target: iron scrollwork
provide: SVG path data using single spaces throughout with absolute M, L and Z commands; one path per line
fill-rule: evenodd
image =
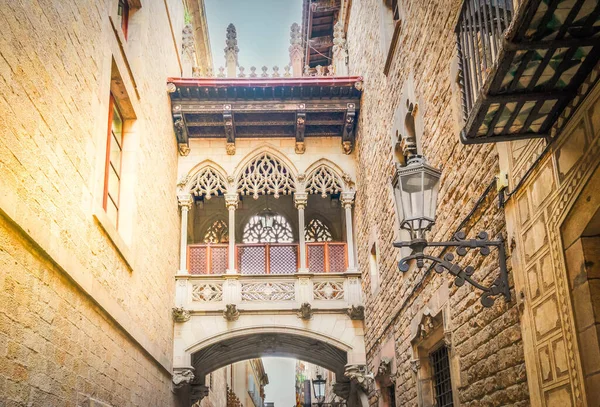
M 425 260 L 432 262 L 435 271 L 440 274 L 445 270 L 449 272 L 455 277 L 454 284 L 459 287 L 467 282 L 483 292 L 480 302 L 485 307 L 491 307 L 499 296 L 503 296 L 507 302 L 510 301 L 510 291 L 506 261 L 506 256 L 504 239 L 500 236 L 495 240 L 489 240 L 487 232 L 480 232 L 475 239 L 466 239 L 465 232 L 457 232 L 453 240 L 445 242 L 429 242 L 424 239 L 415 239 L 409 242 L 395 242 L 394 247 L 408 247 L 413 250 L 413 254 L 403 258 L 398 262 L 398 267 L 401 272 L 409 271 L 409 262 L 415 259 L 417 267 L 422 268 Z M 423 253 L 426 247 L 456 247 L 456 254 L 461 257 L 465 256 L 470 249 L 479 249 L 479 255 L 488 256 L 491 252 L 491 248 L 496 247 L 498 251 L 500 274 L 488 288 L 472 278 L 475 270 L 472 266 L 462 267 L 454 262 L 455 254 L 447 253 L 441 258 Z

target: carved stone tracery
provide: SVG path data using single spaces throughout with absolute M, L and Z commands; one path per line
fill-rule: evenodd
M 201 170 L 195 175 L 192 178 L 189 184 L 191 185 L 190 189 L 190 193 L 196 196 L 206 198 L 204 199 L 209 199 L 213 196 L 217 196 L 223 194 L 227 191 L 227 184 L 224 176 L 212 167 L 207 166 Z
M 342 192 L 343 188 L 343 182 L 331 168 L 325 165 L 321 165 L 311 172 L 308 176 L 306 182 L 306 191 L 310 194 L 319 194 L 324 198 L 329 194 L 337 194 Z
M 258 199 L 259 195 L 272 194 L 276 199 L 281 195 L 288 195 L 294 193 L 294 183 L 293 178 L 288 168 L 276 158 L 269 153 L 265 152 L 252 160 L 246 167 L 242 173 L 238 186 L 238 192 L 242 195 L 252 195 L 254 199 Z

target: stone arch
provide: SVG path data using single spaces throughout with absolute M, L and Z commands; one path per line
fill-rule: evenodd
M 192 168 L 186 177 L 180 183 L 181 190 L 180 193 L 185 194 L 191 194 L 195 196 L 205 196 L 208 200 L 213 196 L 222 195 L 226 193 L 229 187 L 228 182 L 228 177 L 222 167 L 210 160 L 206 160 Z
M 330 191 L 336 190 L 338 192 L 348 191 L 352 188 L 354 183 L 351 179 L 349 175 L 345 174 L 339 166 L 327 159 L 320 159 L 311 164 L 306 171 L 306 178 L 304 182 L 306 192 L 316 194 L 331 193 Z
M 187 349 L 191 357 L 191 364 L 200 375 L 210 372 L 232 363 L 267 355 L 272 356 L 292 357 L 319 365 L 343 377 L 345 367 L 348 362 L 348 353 L 352 351 L 351 345 L 332 337 L 313 331 L 286 326 L 257 326 L 224 332 L 213 336 Z
M 348 400 L 348 407 L 367 407 L 366 394 L 360 392 L 354 382 L 354 376 L 347 373 L 361 370 L 366 375 L 363 337 L 360 330 L 334 337 L 335 331 L 330 329 L 337 324 L 329 324 L 317 321 L 316 329 L 311 329 L 306 326 L 310 321 L 294 325 L 285 323 L 256 325 L 247 323 L 237 328 L 225 329 L 202 338 L 186 348 L 186 367 L 175 367 L 175 371 L 184 372 L 193 371 L 194 380 L 187 392 L 180 393 L 181 400 L 199 401 L 203 396 L 199 396 L 206 387 L 204 382 L 209 373 L 230 364 L 245 360 L 267 356 L 291 357 L 321 366 L 335 373 L 340 395 Z M 320 317 L 339 320 L 339 325 L 347 326 L 347 315 L 328 314 Z M 239 324 L 241 320 L 252 321 L 246 316 L 242 315 L 234 324 Z M 330 332 L 323 332 L 322 326 L 329 328 Z M 300 320 L 296 315 L 290 315 L 293 319 Z M 199 337 L 204 333 L 196 332 Z M 318 319 L 318 314 L 312 317 Z M 225 326 L 233 324 L 229 322 Z
M 286 156 L 276 149 L 268 145 L 263 145 L 247 155 L 237 166 L 235 172 L 235 189 L 241 195 L 252 195 L 255 199 L 260 195 L 270 194 L 278 197 L 281 195 L 290 195 L 296 191 L 296 183 L 298 172 L 296 168 L 293 164 Z

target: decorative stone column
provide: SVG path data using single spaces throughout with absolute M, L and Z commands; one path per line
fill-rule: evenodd
M 353 236 L 352 211 L 352 207 L 354 202 L 355 192 L 353 191 L 346 192 L 342 192 L 341 197 L 341 202 L 345 211 L 345 215 L 347 238 L 348 264 L 348 272 L 356 272 L 357 270 L 355 263 Z
M 340 18 L 334 27 L 332 52 L 333 58 L 333 64 L 336 76 L 348 76 L 348 68 L 347 61 L 348 55 L 346 41 L 344 37 L 343 24 Z
M 307 273 L 308 271 L 306 257 L 305 227 L 305 216 L 304 211 L 307 204 L 308 194 L 304 193 L 295 193 L 295 205 L 298 210 L 299 232 L 299 247 L 300 267 L 298 272 L 303 273 Z
M 229 216 L 228 230 L 229 236 L 228 259 L 228 265 L 227 274 L 235 274 L 238 272 L 235 268 L 235 210 L 237 209 L 239 201 L 238 194 L 236 193 L 226 193 L 225 196 L 226 206 L 228 210 Z
M 180 264 L 178 274 L 188 274 L 187 265 L 187 238 L 188 216 L 189 210 L 191 209 L 193 202 L 193 197 L 189 194 L 184 195 L 179 195 L 178 198 L 179 205 L 181 212 L 181 224 L 180 247 Z
M 239 49 L 237 45 L 237 34 L 235 26 L 233 24 L 229 24 L 227 28 L 226 39 L 225 55 L 226 63 L 227 77 L 234 78 L 236 77 L 236 73 L 238 62 L 238 57 Z
M 289 50 L 290 60 L 290 64 L 292 68 L 292 75 L 295 77 L 302 77 L 302 56 L 303 52 L 302 41 L 300 30 L 300 26 L 296 23 L 293 23 L 290 30 L 290 44 Z

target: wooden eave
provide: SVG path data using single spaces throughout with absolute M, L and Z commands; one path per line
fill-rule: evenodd
M 525 0 L 519 7 L 509 27 L 506 31 L 496 60 L 471 109 L 467 114 L 466 123 L 460 138 L 466 144 L 497 142 L 549 136 L 560 129 L 555 126 L 560 115 L 566 119 L 560 121 L 562 127 L 574 112 L 576 106 L 599 79 L 592 71 L 596 68 L 600 59 L 600 2 L 593 3 L 582 0 L 574 0 L 568 8 L 563 8 L 563 2 L 554 1 L 549 3 L 542 0 Z M 582 87 L 584 80 L 589 85 Z
M 188 139 L 201 138 L 227 138 L 224 122 L 224 111 L 231 115 L 234 138 L 291 137 L 299 138 L 297 125 L 298 113 L 302 116 L 303 128 L 302 137 L 344 137 L 349 131 L 353 134 L 356 117 L 359 109 L 361 93 L 360 85 L 362 77 L 303 77 L 293 78 L 169 78 L 168 82 L 176 86 L 170 95 L 174 120 L 181 120 L 185 128 L 183 133 Z M 178 143 L 187 143 L 187 139 L 178 133 Z M 352 117 L 351 128 L 346 125 L 349 113 Z
M 317 65 L 326 66 L 331 64 L 333 41 L 332 43 L 333 28 L 341 7 L 341 1 L 316 1 L 304 0 L 303 7 L 303 37 L 307 44 L 304 64 L 312 68 L 316 67 Z M 327 40 L 327 36 L 331 38 L 331 41 Z M 315 47 L 315 43 L 320 44 Z

